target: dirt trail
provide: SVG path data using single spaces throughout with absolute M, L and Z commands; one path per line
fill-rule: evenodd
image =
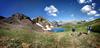
M 57 39 L 59 40 L 66 35 L 64 34 L 66 33 L 61 32 L 63 33 L 57 33 Z
M 64 33 L 63 31 L 62 33 L 58 33 L 57 36 L 57 37 L 59 41 L 62 37 L 68 37 L 68 39 L 71 45 L 67 48 L 80 48 L 81 46 L 80 47 L 81 42 L 80 39 L 84 38 L 88 35 L 83 34 L 79 36 L 78 37 L 79 33 L 77 32 L 72 33 L 74 32 Z M 66 35 L 67 33 L 67 36 Z

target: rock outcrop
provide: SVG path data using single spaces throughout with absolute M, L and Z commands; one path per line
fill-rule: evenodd
M 51 30 L 52 27 L 53 29 L 53 24 L 52 26 L 51 22 L 48 21 L 41 16 L 36 17 L 38 18 L 33 19 L 33 22 L 44 30 L 46 31 Z

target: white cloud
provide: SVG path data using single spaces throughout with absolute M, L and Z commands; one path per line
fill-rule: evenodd
M 86 13 L 94 9 L 92 7 L 91 5 L 87 5 L 83 6 L 83 8 L 81 10 L 81 11 Z
M 97 13 L 97 11 L 93 10 L 90 11 L 86 14 L 91 15 L 96 15 Z
M 83 13 L 86 13 L 87 15 L 90 15 L 90 16 L 100 16 L 100 13 L 97 12 L 100 11 L 100 9 L 97 10 L 95 10 L 96 8 L 95 8 L 96 7 L 96 3 L 92 2 L 92 0 L 78 0 L 78 1 L 80 4 L 85 4 L 85 6 L 82 7 L 81 10 Z M 92 5 L 88 5 L 88 3 Z M 87 5 L 86 5 L 87 4 Z
M 89 20 L 86 20 L 86 22 L 89 22 Z
M 100 16 L 100 14 L 97 14 L 99 13 L 95 10 L 94 9 L 94 8 L 96 4 L 94 3 L 91 5 L 86 5 L 82 7 L 84 8 L 81 8 L 81 10 L 83 13 L 87 13 L 87 15 L 98 16 Z
M 85 20 L 88 22 L 96 19 L 93 17 L 91 17 Z
M 95 8 L 96 4 L 97 3 L 92 3 L 93 8 Z
M 57 14 L 53 13 L 50 15 L 57 16 Z
M 79 3 L 85 3 L 85 0 L 79 0 Z
M 93 1 L 91 0 L 86 0 L 86 3 L 91 3 Z
M 81 4 L 86 3 L 91 3 L 93 1 L 91 0 L 79 0 L 77 1 Z
M 58 10 L 54 5 L 48 6 L 50 7 L 46 6 L 44 10 L 48 12 L 47 13 L 53 16 L 57 16 Z
M 90 17 L 89 20 L 92 21 L 90 20 L 95 20 L 95 18 L 94 17 Z
M 95 14 L 95 16 L 100 16 L 100 14 Z

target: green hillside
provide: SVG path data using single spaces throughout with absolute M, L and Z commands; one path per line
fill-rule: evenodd
M 87 32 L 87 26 L 91 25 L 93 29 L 91 30 L 94 32 L 100 32 L 99 27 L 100 29 L 100 18 L 94 20 L 93 21 L 87 22 L 81 24 L 77 24 L 73 25 L 73 24 L 66 24 L 60 27 L 65 28 L 66 33 L 67 32 L 71 32 L 71 30 L 73 27 L 74 26 L 76 28 L 76 32 Z

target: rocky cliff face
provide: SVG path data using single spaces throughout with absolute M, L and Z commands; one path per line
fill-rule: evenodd
M 44 17 L 38 16 L 37 18 L 33 19 L 33 22 L 44 30 L 46 31 L 51 30 L 52 27 L 53 29 L 52 23 L 43 18 Z

